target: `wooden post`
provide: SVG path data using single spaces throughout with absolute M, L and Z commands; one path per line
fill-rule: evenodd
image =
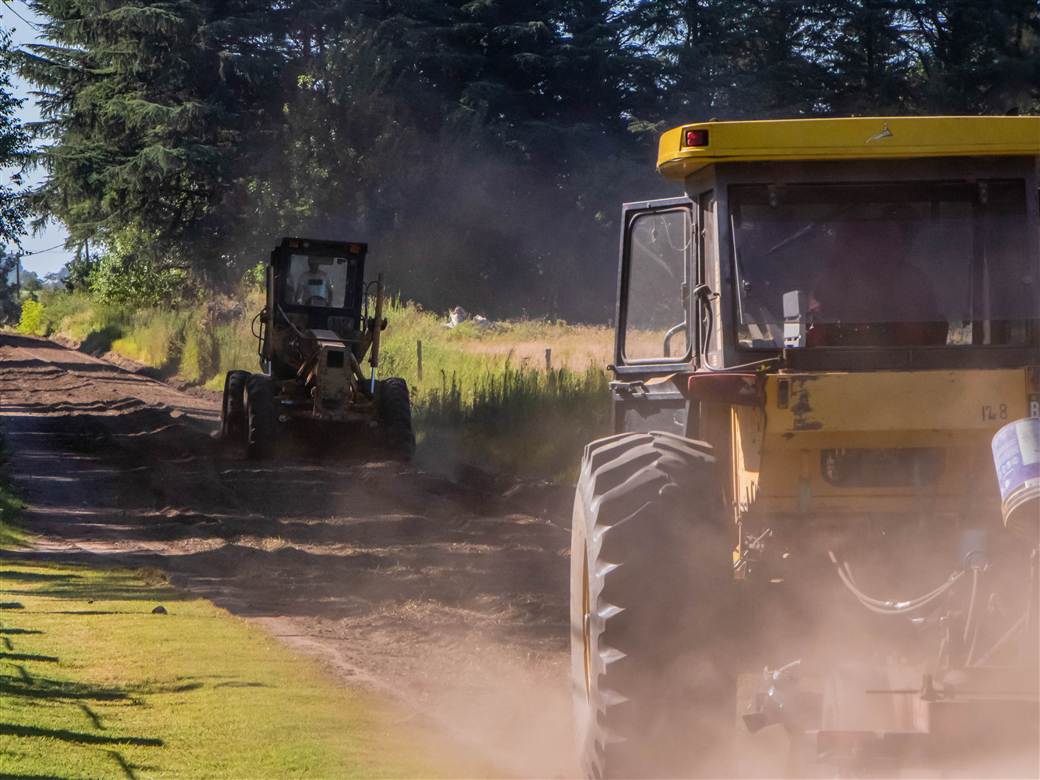
M 545 348 L 545 367 L 547 372 L 552 371 L 552 365 L 551 348 Z
M 421 340 L 417 340 L 416 343 L 417 369 L 417 377 L 419 382 L 423 382 L 423 346 Z

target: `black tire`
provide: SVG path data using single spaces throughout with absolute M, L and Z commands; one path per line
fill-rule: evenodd
M 376 405 L 379 422 L 386 444 L 397 456 L 408 459 L 414 454 L 415 438 L 412 423 L 409 389 L 404 379 L 393 377 L 378 382 L 376 390 Z
M 226 372 L 222 403 L 220 433 L 222 438 L 232 441 L 239 441 L 243 438 L 246 427 L 245 396 L 245 386 L 250 372 L 237 370 Z
M 249 458 L 267 458 L 273 453 L 276 428 L 276 415 L 273 384 L 267 376 L 259 374 L 253 374 L 248 377 L 245 389 L 246 425 L 246 453 Z
M 576 733 L 583 771 L 589 778 L 723 776 L 729 772 L 731 737 L 736 720 L 736 683 L 727 647 L 732 647 L 730 625 L 740 617 L 730 613 L 733 592 L 732 551 L 734 533 L 723 512 L 715 461 L 709 445 L 658 431 L 650 434 L 620 434 L 587 445 L 575 498 L 571 550 L 571 667 Z

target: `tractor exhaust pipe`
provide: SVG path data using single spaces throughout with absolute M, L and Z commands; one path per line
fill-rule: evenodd
M 377 277 L 377 289 L 375 313 L 373 324 L 372 343 L 369 361 L 371 367 L 370 380 L 370 393 L 374 397 L 375 393 L 382 323 L 383 297 L 384 297 L 383 274 L 379 273 Z

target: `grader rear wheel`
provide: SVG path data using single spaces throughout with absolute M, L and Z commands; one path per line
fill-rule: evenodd
M 736 720 L 735 685 L 728 657 L 732 575 L 730 530 L 723 516 L 714 458 L 708 445 L 668 434 L 621 434 L 588 445 L 575 498 L 571 550 L 571 644 L 573 703 L 583 771 L 590 777 L 664 777 L 726 774 L 729 761 L 728 741 Z
M 376 406 L 380 425 L 386 444 L 395 455 L 406 460 L 412 457 L 415 447 L 415 437 L 413 432 L 409 389 L 405 379 L 392 377 L 379 382 L 376 388 Z

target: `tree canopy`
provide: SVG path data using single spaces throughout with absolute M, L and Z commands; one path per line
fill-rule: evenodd
M 608 317 L 619 202 L 669 193 L 652 171 L 657 130 L 693 119 L 863 114 L 1037 112 L 1040 108 L 1040 12 L 1036 0 L 437 0 L 309 0 L 194 2 L 187 0 L 31 0 L 49 40 L 22 51 L 18 67 L 43 93 L 46 181 L 37 194 L 36 207 L 66 223 L 73 241 L 94 243 L 143 269 L 139 278 L 169 278 L 169 268 L 210 285 L 227 284 L 262 257 L 282 234 L 369 240 L 373 258 L 408 295 L 440 308 L 458 303 L 502 316 L 526 312 L 587 319 Z
M 25 220 L 28 214 L 28 203 L 21 187 L 21 172 L 25 165 L 29 151 L 29 134 L 17 118 L 17 111 L 23 101 L 13 95 L 10 75 L 12 62 L 11 35 L 7 30 L 0 29 L 0 169 L 14 172 L 10 177 L 10 181 L 0 181 L 0 242 L 18 244 L 23 233 Z

